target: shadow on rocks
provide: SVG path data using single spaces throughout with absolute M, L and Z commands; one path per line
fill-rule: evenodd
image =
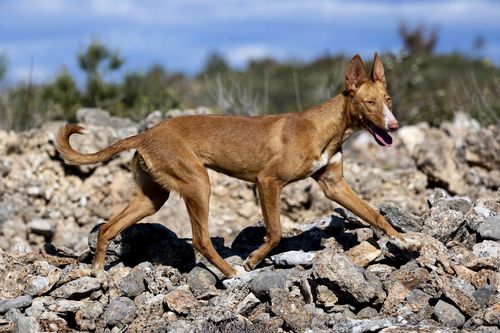
M 345 250 L 350 248 L 358 243 L 356 235 L 352 233 L 345 233 L 345 220 L 337 216 L 332 216 L 315 221 L 308 225 L 298 225 L 299 228 L 284 234 L 278 246 L 273 249 L 269 255 L 273 255 L 285 252 L 301 250 L 306 252 L 311 251 L 317 251 L 325 248 L 322 244 L 323 240 L 333 237 Z M 237 236 L 231 245 L 231 249 L 246 258 L 252 252 L 262 245 L 266 234 L 266 229 L 264 223 L 260 222 L 257 224 L 243 229 Z
M 176 234 L 164 226 L 156 223 L 134 224 L 122 232 L 113 239 L 108 248 L 106 256 L 107 263 L 122 262 L 127 266 L 133 267 L 142 262 L 148 261 L 154 263 L 173 267 L 179 269 L 180 272 L 187 272 L 194 268 L 196 264 L 194 249 L 188 240 L 178 238 Z M 92 229 L 89 235 L 89 247 L 94 254 L 95 252 L 98 231 L 101 223 Z

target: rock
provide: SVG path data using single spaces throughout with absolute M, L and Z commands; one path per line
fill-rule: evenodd
M 0 313 L 2 314 L 12 309 L 24 308 L 30 306 L 32 302 L 32 297 L 30 296 L 20 296 L 12 299 L 0 300 Z
M 251 291 L 238 305 L 236 309 L 238 313 L 243 315 L 247 314 L 261 302 L 259 300 Z
M 465 316 L 456 308 L 450 304 L 443 301 L 439 300 L 434 308 L 434 314 L 439 322 L 445 325 L 459 328 L 463 326 L 465 322 Z
M 429 177 L 435 181 L 441 183 L 450 193 L 461 195 L 465 194 L 468 187 L 465 181 L 465 171 L 452 139 L 444 133 L 436 129 L 428 129 L 426 132 L 426 140 L 415 148 L 413 156 L 418 168 Z M 432 145 L 426 144 L 432 141 Z
M 135 298 L 134 301 L 137 311 L 137 315 L 140 319 L 140 317 L 162 317 L 164 313 L 163 302 L 165 295 L 154 295 L 148 292 L 144 292 Z
M 500 136 L 500 130 L 498 126 L 493 126 L 493 125 L 486 128 L 482 128 L 468 133 L 465 140 L 466 141 L 465 148 L 465 158 L 469 164 L 480 166 L 490 170 L 500 170 L 500 144 L 498 139 Z
M 487 240 L 484 241 L 473 246 L 473 254 L 480 258 L 487 258 L 492 259 L 496 261 L 500 261 L 500 243 L 495 241 Z
M 498 303 L 492 306 L 485 311 L 485 313 L 484 318 L 487 324 L 496 326 L 500 326 L 500 304 Z
M 302 265 L 300 266 L 308 267 L 312 266 L 313 260 L 315 256 L 315 252 L 304 252 L 302 249 L 297 251 L 289 251 L 275 255 L 271 256 L 271 260 L 274 265 L 288 267 L 293 266 L 297 266 Z
M 319 305 L 327 309 L 334 307 L 337 303 L 338 302 L 338 298 L 333 291 L 330 290 L 327 286 L 323 285 L 317 285 L 316 290 L 316 298 L 318 305 Z
M 115 128 L 120 128 L 133 127 L 137 125 L 131 120 L 132 119 L 119 117 L 110 116 L 110 114 L 104 110 L 93 108 L 82 108 L 76 111 L 76 115 L 78 122 L 98 126 L 105 126 Z
M 273 289 L 270 291 L 271 305 L 271 309 L 274 314 L 284 320 L 284 321 L 291 330 L 295 332 L 303 332 L 311 325 L 313 314 L 305 310 L 305 303 L 299 297 L 291 297 L 287 291 L 282 289 Z
M 92 331 L 96 329 L 96 322 L 101 315 L 104 311 L 103 305 L 99 302 L 85 302 L 81 308 L 77 311 L 75 315 L 75 319 L 76 323 L 82 331 Z
M 130 323 L 135 319 L 136 315 L 136 310 L 134 302 L 130 299 L 125 297 L 118 297 L 111 300 L 105 311 L 103 315 L 104 320 L 107 326 L 111 327 L 112 326 L 124 327 L 126 325 Z
M 130 271 L 131 272 L 127 275 L 119 282 L 118 287 L 123 294 L 128 297 L 134 297 L 139 295 L 145 290 L 144 277 L 144 273 L 141 269 L 135 268 Z
M 100 289 L 101 286 L 98 279 L 90 277 L 83 277 L 76 280 L 71 281 L 65 284 L 51 292 L 51 297 L 70 299 L 80 299 L 84 298 L 88 296 L 93 292 Z
M 455 232 L 465 223 L 463 213 L 454 210 L 444 209 L 442 205 L 438 205 L 430 209 L 431 210 L 430 214 L 425 218 L 423 225 L 423 232 L 432 236 L 436 238 L 441 241 L 446 242 L 452 239 Z
M 143 262 L 148 261 L 155 264 L 161 264 L 171 266 L 179 269 L 182 271 L 190 271 L 195 265 L 195 256 L 193 246 L 184 240 L 179 239 L 176 234 L 162 225 L 154 223 L 135 224 L 125 230 L 113 240 L 108 248 L 107 255 L 107 260 L 111 261 L 119 259 L 126 263 L 130 266 L 134 266 Z M 88 241 L 90 249 L 94 252 L 97 240 L 98 227 L 96 227 L 90 232 Z
M 364 241 L 359 244 L 345 252 L 345 255 L 350 259 L 352 263 L 364 267 L 379 257 L 381 253 L 381 250 L 377 248 L 368 242 Z
M 475 291 L 472 294 L 472 295 L 478 304 L 482 306 L 486 306 L 489 302 L 490 298 L 494 295 L 495 292 L 493 287 L 490 285 L 486 285 L 479 288 Z
M 423 129 L 418 126 L 412 125 L 414 126 L 405 126 L 400 129 L 397 133 L 398 138 L 402 141 L 405 147 L 412 156 L 415 151 L 416 147 L 425 142 L 425 133 Z
M 25 293 L 32 296 L 39 296 L 47 292 L 52 289 L 54 285 L 58 282 L 62 274 L 61 270 L 55 267 L 51 267 L 53 268 L 47 273 L 47 276 L 35 276 L 30 279 L 27 286 L 26 285 Z
M 376 304 L 383 302 L 386 296 L 381 284 L 380 280 L 373 275 L 366 271 L 360 266 L 353 264 L 346 255 L 329 253 L 328 249 L 322 251 L 316 258 L 313 268 L 313 272 L 314 276 L 332 285 L 332 289 L 335 286 L 352 297 L 357 301 L 363 303 L 372 302 Z
M 286 280 L 284 275 L 278 272 L 269 272 L 262 272 L 254 277 L 250 284 L 250 289 L 253 293 L 256 296 L 260 299 L 264 298 L 269 297 L 271 289 L 284 289 L 286 285 Z
M 213 273 L 206 269 L 200 266 L 196 266 L 186 275 L 187 282 L 194 295 L 198 297 L 203 297 L 215 293 L 217 289 L 215 286 L 217 282 L 217 278 Z
M 360 319 L 370 319 L 375 317 L 378 316 L 378 312 L 377 310 L 369 306 L 364 308 L 357 313 L 357 317 Z
M 190 311 L 198 306 L 198 302 L 191 292 L 187 289 L 182 289 L 177 289 L 170 292 L 165 296 L 165 302 L 169 309 L 181 315 L 186 315 L 190 313 Z
M 486 219 L 486 220 L 479 225 L 478 231 L 481 236 L 485 239 L 490 239 L 498 241 L 500 241 L 500 216 L 491 216 L 487 218 Z
M 50 221 L 46 219 L 34 219 L 28 223 L 28 227 L 31 231 L 32 232 L 46 237 L 50 239 L 54 234 L 55 232 L 55 228 L 51 221 Z
M 460 285 L 457 285 L 454 280 L 446 280 L 439 276 L 436 280 L 438 284 L 444 295 L 454 303 L 461 311 L 470 316 L 472 316 L 479 310 L 480 306 L 473 297 L 471 293 L 468 294 L 467 291 L 462 290 Z
M 379 207 L 380 213 L 398 230 L 405 232 L 411 231 L 420 232 L 422 229 L 422 222 L 420 218 L 404 210 L 398 205 L 392 202 L 389 202 Z
M 40 332 L 39 328 L 39 324 L 32 318 L 26 317 L 17 309 L 10 309 L 5 316 L 5 318 L 13 322 L 15 327 L 13 333 L 36 332 Z
M 386 327 L 394 326 L 393 322 L 387 319 L 347 319 L 349 320 L 339 321 L 333 324 L 331 331 L 333 332 L 346 333 L 354 333 L 373 332 L 377 332 Z

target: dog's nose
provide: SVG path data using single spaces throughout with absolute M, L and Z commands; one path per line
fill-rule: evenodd
M 399 125 L 397 121 L 393 121 L 389 123 L 388 126 L 389 130 L 394 131 L 398 129 L 399 127 Z

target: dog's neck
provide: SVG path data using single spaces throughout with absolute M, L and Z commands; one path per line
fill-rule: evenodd
M 339 148 L 344 141 L 347 140 L 354 131 L 359 130 L 359 121 L 355 106 L 352 102 L 352 98 L 347 93 L 341 93 L 322 104 L 313 107 L 303 112 L 302 115 L 313 124 L 317 131 L 320 138 L 321 145 L 325 147 L 333 145 Z

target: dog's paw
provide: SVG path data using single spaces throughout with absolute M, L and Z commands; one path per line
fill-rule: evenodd
M 249 282 L 252 278 L 253 277 L 253 273 L 246 270 L 246 267 L 238 265 L 234 266 L 236 273 L 236 274 L 227 278 L 227 279 L 223 280 L 222 283 L 226 289 L 228 289 L 234 286 L 239 285 L 243 283 Z
M 107 289 L 108 287 L 108 278 L 106 272 L 105 273 L 104 269 L 92 269 L 92 276 L 94 276 L 98 281 L 101 285 L 102 289 Z
M 399 248 L 405 250 L 413 252 L 415 252 L 419 251 L 422 247 L 422 243 L 418 240 L 412 239 L 407 236 L 399 236 L 401 237 L 394 236 L 390 237 L 391 241 L 391 242 Z
M 243 268 L 247 271 L 246 272 L 252 271 L 255 268 L 256 264 L 254 264 L 248 257 L 243 264 Z

